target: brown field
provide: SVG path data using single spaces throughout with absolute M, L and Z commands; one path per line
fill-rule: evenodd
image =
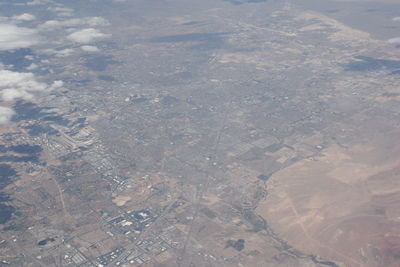
M 266 200 L 260 203 L 257 212 L 266 218 L 273 229 L 293 246 L 311 254 L 318 255 L 326 259 L 330 259 L 344 266 L 400 266 L 400 178 L 400 146 L 393 145 L 400 135 L 396 133 L 372 138 L 369 143 L 348 148 L 333 145 L 322 151 L 321 155 L 314 158 L 303 160 L 274 174 L 268 182 L 268 190 L 269 194 Z

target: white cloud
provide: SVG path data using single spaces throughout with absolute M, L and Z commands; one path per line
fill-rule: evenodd
M 108 26 L 110 25 L 109 21 L 101 17 L 85 17 L 87 18 L 83 18 L 83 21 L 90 26 Z
M 12 20 L 21 21 L 32 21 L 36 19 L 37 18 L 33 15 L 28 13 L 24 13 L 20 15 L 11 16 Z
M 50 48 L 46 49 L 40 50 L 40 53 L 50 56 L 62 57 L 66 57 L 71 55 L 75 53 L 76 50 L 73 48 L 67 48 L 59 50 Z M 47 64 L 49 63 L 49 61 L 45 62 L 44 63 L 42 59 L 42 63 Z
M 6 124 L 10 121 L 12 117 L 15 113 L 13 109 L 6 107 L 0 106 L 0 125 L 5 124 Z
M 30 92 L 23 90 L 22 90 L 10 88 L 9 89 L 5 89 L 1 91 L 1 96 L 3 101 L 7 101 L 8 102 L 12 101 L 16 99 L 20 99 L 29 100 L 33 98 L 33 94 L 30 93 Z
M 40 5 L 52 3 L 54 2 L 51 0 L 32 0 L 31 2 L 27 2 L 26 5 L 32 5 L 30 6 L 36 5 Z
M 39 42 L 39 38 L 36 30 L 28 28 L 23 27 L 19 27 L 15 25 L 11 24 L 0 24 L 0 50 L 9 50 L 29 47 L 38 43 Z
M 56 56 L 59 57 L 64 57 L 72 55 L 75 51 L 75 50 L 71 48 L 67 48 L 62 50 L 56 51 Z
M 396 21 L 400 21 L 400 17 L 395 17 L 391 20 Z
M 65 27 L 72 27 L 76 26 L 81 25 L 81 20 L 79 19 L 69 19 L 67 20 L 62 21 L 58 20 L 49 20 L 38 26 L 40 27 L 37 27 L 41 30 L 54 30 Z
M 51 90 L 55 89 L 60 88 L 64 85 L 63 81 L 59 80 L 55 80 L 57 81 L 54 81 L 50 88 Z
M 25 69 L 30 70 L 34 70 L 38 68 L 40 66 L 36 65 L 38 64 L 32 63 Z
M 49 7 L 48 10 L 52 11 L 57 13 L 58 16 L 64 17 L 68 17 L 73 16 L 74 10 L 70 8 L 64 7 Z
M 57 52 L 57 50 L 52 48 L 45 48 L 47 49 L 42 49 L 38 51 L 42 54 L 48 55 L 47 56 L 56 54 Z M 42 63 L 48 64 L 51 61 L 47 60 L 41 60 Z M 43 62 L 44 61 L 46 62 Z
M 396 38 L 389 39 L 388 42 L 388 43 L 393 44 L 400 44 L 400 37 L 396 37 Z
M 85 45 L 80 47 L 83 51 L 88 52 L 99 52 L 100 50 L 99 48 L 95 46 Z
M 82 43 L 84 44 L 110 37 L 110 35 L 109 34 L 105 34 L 96 29 L 92 28 L 86 28 L 88 29 L 84 29 L 71 33 L 73 34 L 68 35 L 67 38 L 72 41 L 78 43 Z
M 83 25 L 87 25 L 92 27 L 99 26 L 107 26 L 111 24 L 105 19 L 101 17 L 86 17 L 84 18 L 76 18 L 64 20 L 49 20 L 40 25 L 39 24 L 39 29 L 42 30 L 56 30 L 62 28 L 74 27 Z
M 25 73 L 15 72 L 7 70 L 0 70 L 0 95 L 2 100 L 8 102 L 13 101 L 17 99 L 21 99 L 28 100 L 33 98 L 33 92 L 47 91 L 61 87 L 63 85 L 62 81 L 56 81 L 50 86 L 45 83 L 39 82 L 37 81 L 32 73 Z

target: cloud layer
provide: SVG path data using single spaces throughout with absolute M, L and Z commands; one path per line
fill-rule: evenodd
M 88 52 L 98 52 L 101 50 L 98 47 L 94 46 L 86 45 L 84 45 L 80 47 L 83 51 Z
M 2 100 L 6 102 L 13 101 L 17 99 L 21 99 L 28 100 L 33 98 L 33 92 L 36 92 L 50 90 L 61 87 L 63 82 L 59 81 L 56 81 L 50 86 L 45 83 L 38 82 L 32 73 L 27 73 L 15 72 L 7 70 L 0 70 L 0 95 Z
M 28 13 L 24 13 L 20 15 L 16 15 L 10 18 L 13 20 L 18 21 L 32 21 L 36 19 L 37 18 L 33 15 Z
M 101 51 L 98 47 L 90 44 L 112 36 L 100 31 L 97 27 L 103 27 L 111 25 L 107 20 L 101 17 L 84 17 L 78 18 L 74 17 L 74 10 L 52 0 L 30 0 L 24 3 L 17 3 L 14 5 L 23 6 L 32 6 L 41 5 L 46 12 L 49 13 L 50 20 L 43 22 L 35 21 L 42 16 L 35 14 L 26 13 L 14 14 L 7 16 L 0 16 L 0 51 L 7 51 L 38 46 L 33 51 L 38 51 L 43 56 L 65 57 L 78 52 L 94 53 Z M 12 65 L 6 65 L 0 62 L 0 105 L 0 125 L 8 123 L 16 112 L 10 107 L 16 99 L 31 100 L 38 92 L 45 92 L 62 87 L 63 85 L 62 81 L 56 81 L 51 84 L 43 82 L 36 78 L 35 74 L 28 72 L 39 68 L 43 69 L 42 65 L 47 63 L 43 59 L 37 64 L 33 61 L 35 58 L 31 56 L 32 63 L 25 68 L 25 72 L 17 72 L 6 69 Z M 37 45 L 43 45 L 41 48 Z M 47 43 L 43 41 L 47 39 Z
M 14 72 L 7 70 L 0 70 L 0 98 L 2 102 L 11 102 L 17 100 L 17 99 L 30 100 L 34 97 L 34 93 L 37 92 L 51 91 L 51 90 L 59 88 L 63 86 L 63 81 L 56 81 L 49 85 L 45 83 L 37 81 L 33 73 Z M 0 125 L 5 124 L 9 122 L 11 118 L 15 113 L 12 109 L 8 107 L 0 106 Z
M 395 37 L 397 38 L 392 38 L 388 40 L 388 43 L 393 44 L 400 44 L 400 37 Z
M 87 28 L 74 32 L 66 37 L 68 39 L 73 42 L 85 44 L 89 43 L 103 39 L 107 38 L 111 35 L 105 34 L 96 29 L 92 28 Z
M 11 108 L 0 106 L 0 125 L 2 125 L 6 124 L 10 121 L 12 117 L 15 113 Z
M 20 48 L 26 48 L 34 45 L 39 42 L 39 37 L 36 30 L 28 28 L 22 27 L 17 26 L 12 24 L 0 24 L 0 51 L 17 49 Z
M 49 20 L 40 25 L 39 24 L 39 29 L 43 31 L 46 31 L 57 30 L 61 28 L 74 27 L 83 25 L 87 25 L 91 27 L 100 26 L 108 26 L 109 22 L 105 19 L 101 17 L 87 17 L 83 18 L 74 18 L 63 20 Z

